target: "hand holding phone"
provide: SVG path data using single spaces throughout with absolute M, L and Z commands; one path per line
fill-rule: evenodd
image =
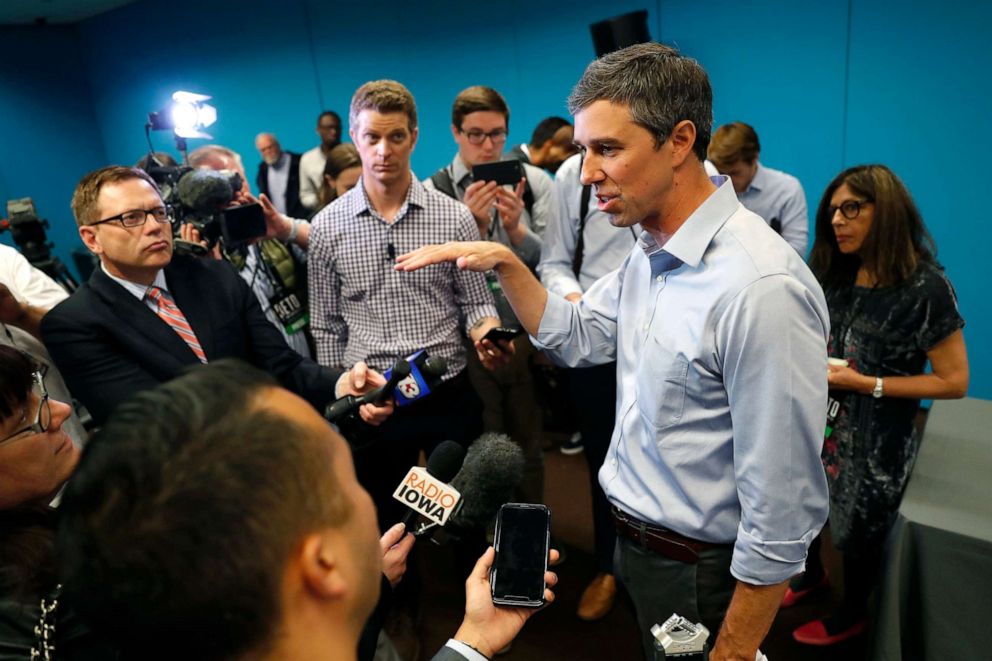
M 495 345 L 498 340 L 512 341 L 515 338 L 526 333 L 522 328 L 498 327 L 494 327 L 485 334 L 482 339 L 492 341 Z
M 483 181 L 488 182 L 494 182 L 498 185 L 512 185 L 516 186 L 524 177 L 524 172 L 520 160 L 507 160 L 475 165 L 472 169 L 473 182 Z
M 545 580 L 548 564 L 550 537 L 550 511 L 545 505 L 537 504 L 507 503 L 500 510 L 497 521 L 494 543 L 496 554 L 490 576 L 493 603 L 498 605 L 538 608 L 545 604 L 545 591 L 547 587 Z

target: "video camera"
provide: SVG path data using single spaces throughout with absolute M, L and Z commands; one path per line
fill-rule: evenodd
M 41 270 L 71 293 L 78 288 L 78 283 L 61 261 L 51 253 L 52 243 L 48 241 L 46 230 L 49 226 L 48 221 L 39 217 L 31 198 L 12 199 L 7 202 L 7 219 L 0 221 L 0 232 L 9 231 L 15 244 L 31 265 Z
M 226 249 L 236 248 L 253 239 L 266 236 L 266 226 L 261 206 L 257 203 L 231 206 L 244 184 L 240 175 L 234 172 L 192 168 L 188 166 L 163 167 L 150 154 L 140 165 L 158 184 L 164 202 L 172 218 L 176 252 L 203 255 L 221 240 Z M 180 228 L 183 223 L 192 224 L 207 243 L 207 247 L 179 239 Z

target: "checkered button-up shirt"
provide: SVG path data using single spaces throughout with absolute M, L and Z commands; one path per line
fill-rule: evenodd
M 414 177 L 405 201 L 393 222 L 388 222 L 372 208 L 362 183 L 317 214 L 312 222 L 309 249 L 309 276 L 311 327 L 317 347 L 318 362 L 324 365 L 345 368 L 362 359 L 379 372 L 394 365 L 395 361 L 422 348 L 448 362 L 447 379 L 459 374 L 467 364 L 461 335 L 484 317 L 498 317 L 483 274 L 460 270 L 452 263 L 436 264 L 414 272 L 394 271 L 395 257 L 425 245 L 454 241 L 480 240 L 477 226 L 467 207 L 442 194 L 426 190 Z

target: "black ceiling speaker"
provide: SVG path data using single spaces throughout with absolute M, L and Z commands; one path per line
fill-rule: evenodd
M 647 22 L 648 10 L 639 10 L 591 24 L 590 29 L 597 58 L 609 53 L 632 45 L 651 41 Z

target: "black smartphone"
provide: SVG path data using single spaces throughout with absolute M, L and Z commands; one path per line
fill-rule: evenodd
M 481 164 L 477 165 L 472 168 L 473 182 L 483 181 L 487 182 L 494 181 L 499 185 L 517 185 L 524 176 L 523 168 L 519 160 L 507 160 Z
M 494 544 L 496 552 L 495 560 L 490 573 L 492 600 L 494 604 L 523 607 L 542 607 L 545 603 L 544 595 L 546 587 L 544 576 L 547 570 L 550 539 L 550 509 L 544 505 L 535 504 L 507 503 L 502 506 L 498 514 Z
M 266 232 L 265 218 L 260 203 L 252 203 L 228 208 L 223 211 L 221 223 L 221 232 L 226 246 L 232 246 L 265 236 Z
M 521 328 L 498 327 L 494 327 L 487 332 L 482 339 L 488 340 L 494 343 L 498 340 L 505 340 L 510 341 L 526 332 Z

